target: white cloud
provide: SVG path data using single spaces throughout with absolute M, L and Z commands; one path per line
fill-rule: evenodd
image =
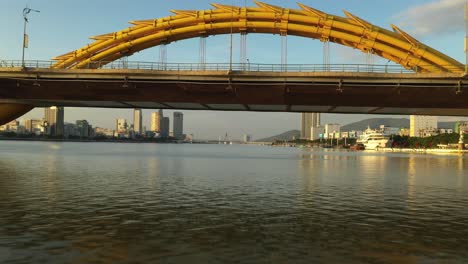
M 464 16 L 464 5 L 466 0 L 437 0 L 417 6 L 412 6 L 396 15 L 395 18 L 397 22 L 396 24 L 404 30 L 418 37 L 423 37 L 433 35 L 437 35 L 463 31 L 465 27 Z

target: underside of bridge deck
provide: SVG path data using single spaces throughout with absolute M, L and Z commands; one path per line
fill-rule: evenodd
M 202 110 L 255 111 L 351 113 L 445 115 L 464 116 L 468 115 L 468 94 L 464 91 L 465 81 L 460 75 L 454 74 L 433 75 L 409 74 L 286 73 L 218 72 L 169 72 L 143 71 L 125 72 L 109 70 L 46 70 L 29 72 L 18 71 L 0 74 L 0 103 L 9 104 L 1 109 L 15 109 L 11 104 L 16 103 L 23 113 L 32 107 L 60 106 L 81 107 L 185 109 Z M 12 118 L 11 111 L 2 110 L 2 121 Z
M 7 123 L 25 114 L 34 108 L 34 106 L 29 104 L 4 103 L 0 103 L 0 125 L 3 124 Z

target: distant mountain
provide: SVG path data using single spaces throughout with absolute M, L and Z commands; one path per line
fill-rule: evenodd
M 270 137 L 257 140 L 255 141 L 262 142 L 273 142 L 276 140 L 291 140 L 294 138 L 300 138 L 300 131 L 298 130 L 292 130 L 288 131 L 278 135 Z
M 370 118 L 372 119 L 367 119 L 349 124 L 341 127 L 341 131 L 362 131 L 368 128 L 368 126 L 372 129 L 376 129 L 383 125 L 390 127 L 407 128 L 411 127 L 410 126 L 410 120 L 406 118 Z
M 438 122 L 438 128 L 447 129 L 455 129 L 455 124 L 458 122 Z

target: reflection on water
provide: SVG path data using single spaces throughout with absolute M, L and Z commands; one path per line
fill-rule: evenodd
M 181 263 L 309 263 L 314 262 L 337 263 L 468 263 L 468 158 L 461 156 L 438 156 L 369 152 L 344 152 L 246 146 L 143 144 L 98 144 L 12 142 L 0 141 L 0 262 L 14 263 L 115 262 L 131 263 L 146 262 Z

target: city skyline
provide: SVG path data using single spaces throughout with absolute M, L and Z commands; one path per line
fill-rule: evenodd
M 17 1 L 8 4 L 8 9 L 2 9 L 0 19 L 5 24 L 13 24 L 5 30 L 9 37 L 0 48 L 0 59 L 19 59 L 22 36 L 22 20 L 21 11 L 27 3 L 32 7 L 42 11 L 32 16 L 27 28 L 30 39 L 30 45 L 26 52 L 26 59 L 49 60 L 53 57 L 89 43 L 88 37 L 115 31 L 128 26 L 127 21 L 163 17 L 171 14 L 170 9 L 210 9 L 209 1 L 186 2 L 179 0 L 169 2 L 165 1 L 141 1 L 138 6 L 121 1 L 117 5 L 108 1 L 94 3 L 94 9 L 85 12 L 99 13 L 99 16 L 90 15 L 85 18 L 79 15 L 80 10 L 85 11 L 83 7 L 76 7 L 77 12 L 67 12 L 68 6 L 67 1 L 51 1 L 47 3 L 36 0 L 30 1 Z M 462 0 L 415 1 L 396 1 L 380 3 L 373 1 L 356 1 L 332 2 L 301 1 L 305 4 L 332 14 L 343 16 L 341 9 L 345 9 L 362 18 L 383 27 L 388 28 L 390 23 L 396 24 L 425 43 L 461 61 L 464 61 L 463 46 L 464 30 Z M 183 111 L 189 121 L 185 124 L 186 132 L 213 138 L 228 132 L 239 139 L 244 134 L 250 134 L 257 138 L 269 136 L 289 130 L 300 128 L 300 113 L 213 112 L 201 111 Z M 257 35 L 252 34 L 247 37 L 248 58 L 251 63 L 281 63 L 280 41 L 278 36 Z M 288 63 L 322 63 L 322 43 L 316 40 L 288 37 Z M 128 120 L 132 120 L 131 111 L 116 109 L 104 109 L 66 108 L 65 121 L 85 119 L 104 127 L 112 127 L 112 120 L 123 115 Z M 197 62 L 199 58 L 198 50 L 189 47 L 198 47 L 198 39 L 192 39 L 167 45 L 168 62 Z M 229 57 L 229 36 L 224 36 L 208 37 L 207 62 L 227 62 Z M 365 54 L 333 44 L 331 48 L 330 63 L 366 63 Z M 356 115 L 322 114 L 323 122 L 346 124 L 365 118 L 380 117 L 372 115 Z M 151 61 L 158 61 L 159 48 L 155 47 L 134 55 L 128 60 Z M 233 56 L 235 62 L 239 60 L 239 37 L 235 34 Z M 295 4 L 272 0 L 267 3 L 293 8 L 298 8 Z M 217 1 L 221 3 L 253 6 L 254 2 L 236 1 Z M 36 109 L 19 120 L 40 117 L 41 109 Z M 53 28 L 47 39 L 42 37 L 45 28 Z M 375 57 L 375 63 L 386 64 L 385 60 Z M 463 118 L 447 118 L 441 117 L 440 120 L 463 120 Z M 147 125 L 147 116 L 152 110 L 143 110 Z M 374 11 L 376 7 L 380 10 L 378 16 Z M 114 12 L 101 12 L 110 8 Z M 170 116 L 175 111 L 167 111 Z M 57 19 L 65 22 L 56 23 Z M 115 17 L 116 13 L 123 14 Z M 18 9 L 18 13 L 11 12 Z M 103 19 L 107 23 L 100 23 Z

